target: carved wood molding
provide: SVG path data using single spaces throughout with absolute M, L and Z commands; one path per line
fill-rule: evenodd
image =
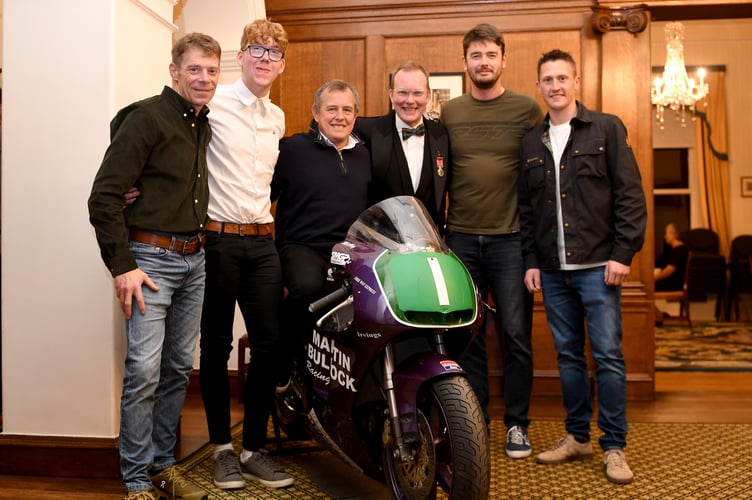
M 646 29 L 648 22 L 648 6 L 644 4 L 634 6 L 609 8 L 607 7 L 592 7 L 593 13 L 591 17 L 591 25 L 595 33 L 599 34 L 603 34 L 611 30 L 626 30 L 632 34 L 641 33 Z
M 152 17 L 169 29 L 174 32 L 178 31 L 178 26 L 173 23 L 172 20 L 174 13 L 173 9 L 178 0 L 162 0 L 162 2 L 166 2 L 169 6 L 170 10 L 169 11 L 170 17 L 166 18 L 167 10 L 164 14 L 159 11 L 163 9 L 158 9 L 156 5 L 152 6 L 147 4 L 154 4 L 154 1 L 134 0 L 130 1 L 135 4 Z
M 586 0 L 553 0 L 543 1 L 521 0 L 387 0 L 380 2 L 364 2 L 360 0 L 309 0 L 305 2 L 298 0 L 267 0 L 266 12 L 269 18 L 283 25 L 292 41 L 362 38 L 369 35 L 392 36 L 416 36 L 452 34 L 463 34 L 473 25 L 484 22 L 492 23 L 505 32 L 547 29 L 579 29 L 594 2 Z

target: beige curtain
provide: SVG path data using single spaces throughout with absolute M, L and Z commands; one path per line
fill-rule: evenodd
M 728 141 L 725 84 L 725 69 L 712 69 L 708 73 L 709 94 L 707 98 L 707 107 L 698 102 L 696 113 L 696 142 L 698 177 L 702 222 L 704 227 L 710 228 L 719 235 L 721 255 L 728 255 L 730 243 L 729 182 Z

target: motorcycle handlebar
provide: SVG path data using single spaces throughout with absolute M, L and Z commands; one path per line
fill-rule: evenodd
M 314 313 L 318 312 L 347 298 L 351 292 L 349 285 L 343 284 L 342 287 L 316 301 L 309 305 L 309 312 Z

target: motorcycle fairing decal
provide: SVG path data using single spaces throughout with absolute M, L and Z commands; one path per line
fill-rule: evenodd
M 332 251 L 331 255 L 330 262 L 335 265 L 341 265 L 343 266 L 348 264 L 352 261 L 350 255 L 344 252 Z
M 352 374 L 352 363 L 354 355 L 340 346 L 332 339 L 314 330 L 312 338 L 307 346 L 306 353 L 307 357 L 306 368 L 313 377 L 331 389 L 340 386 L 352 392 L 357 392 L 355 385 L 355 380 Z
M 427 260 L 434 279 L 439 305 L 446 306 L 450 306 L 446 282 L 441 267 L 437 258 L 435 257 L 429 257 Z
M 372 339 L 376 340 L 381 339 L 382 335 L 380 332 L 366 332 L 356 331 L 356 336 L 360 338 L 371 339 Z
M 446 360 L 444 360 L 440 361 L 440 365 L 444 368 L 445 371 L 462 371 L 462 369 L 459 364 L 455 361 L 450 359 Z
M 374 289 L 359 277 L 355 276 L 353 280 L 364 288 L 370 293 L 373 295 L 377 294 L 375 289 Z

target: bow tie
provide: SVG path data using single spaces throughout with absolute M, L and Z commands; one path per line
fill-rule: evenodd
M 415 128 L 401 128 L 402 136 L 402 140 L 405 140 L 414 135 L 417 136 L 423 136 L 425 133 L 425 128 L 423 124 L 422 124 Z

